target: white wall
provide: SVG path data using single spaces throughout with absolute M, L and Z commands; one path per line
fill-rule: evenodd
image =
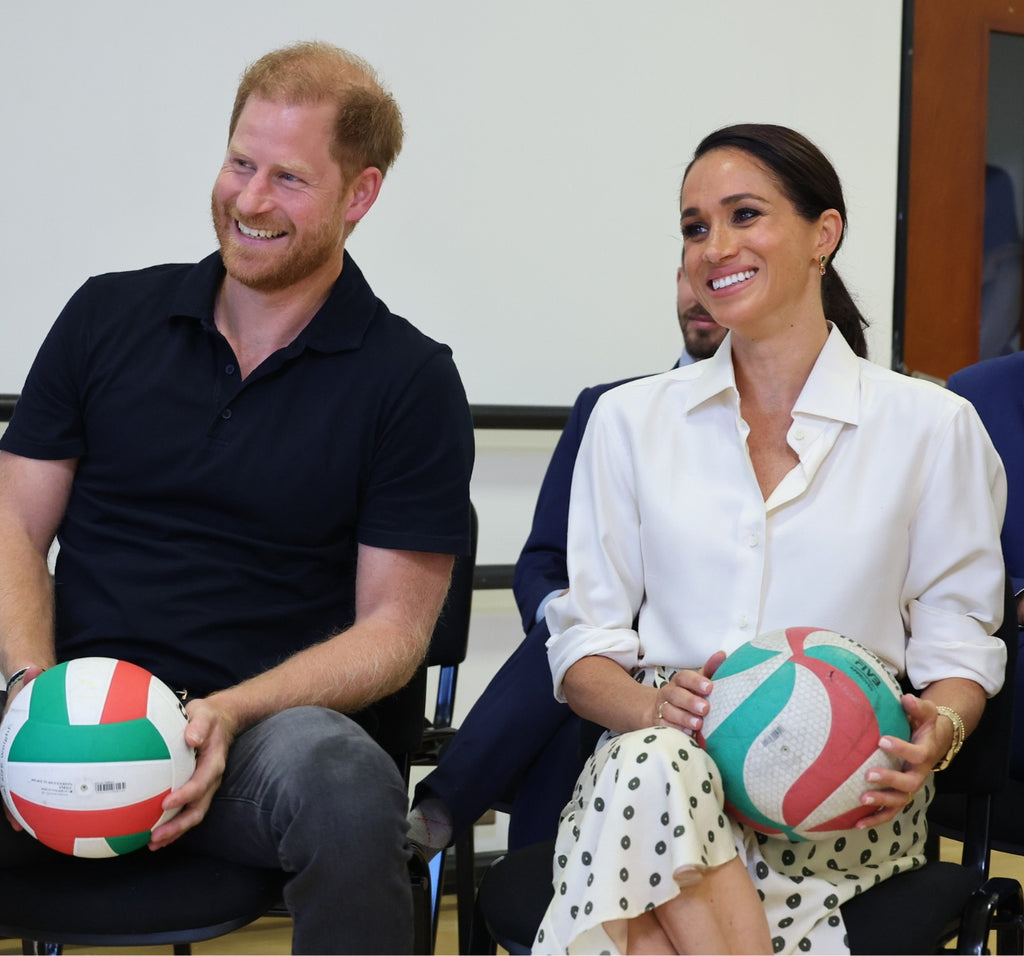
M 226 122 L 238 74 L 246 63 L 281 43 L 314 35 L 348 46 L 374 62 L 396 94 L 407 118 L 408 142 L 375 210 L 355 234 L 350 248 L 385 301 L 454 348 L 472 401 L 568 404 L 583 385 L 661 368 L 676 349 L 672 279 L 679 251 L 676 194 L 686 160 L 700 136 L 723 123 L 748 120 L 786 123 L 810 134 L 833 158 L 847 187 L 852 231 L 839 264 L 876 323 L 870 340 L 875 357 L 889 361 L 896 167 L 900 4 L 894 0 L 828 4 L 806 0 L 636 0 L 522 0 L 488 3 L 471 0 L 288 0 L 146 2 L 142 0 L 37 0 L 5 4 L 0 40 L 0 165 L 4 186 L 0 258 L 5 296 L 0 316 L 0 391 L 17 392 L 45 329 L 69 295 L 90 273 L 198 258 L 213 247 L 207 197 L 225 145 Z

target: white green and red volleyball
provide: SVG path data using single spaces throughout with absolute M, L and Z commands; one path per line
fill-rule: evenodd
M 195 754 L 183 739 L 187 719 L 179 698 L 161 681 L 140 666 L 111 658 L 91 657 L 73 660 L 51 668 L 29 683 L 14 699 L 0 729 L 0 790 L 5 804 L 21 825 L 39 841 L 58 851 L 83 857 L 105 857 L 125 854 L 148 844 L 151 829 L 173 817 L 176 811 L 164 812 L 160 805 L 169 792 L 187 782 L 195 767 Z
M 865 772 L 874 767 L 897 769 L 902 762 L 877 746 L 882 735 L 909 739 L 909 723 L 902 707 L 900 687 L 879 658 L 857 642 L 832 631 L 809 627 L 791 627 L 760 635 L 730 654 L 715 674 L 709 701 L 711 706 L 697 739 L 718 764 L 729 814 L 757 831 L 796 840 L 825 838 L 850 827 L 874 809 L 861 804 L 861 795 L 869 789 Z

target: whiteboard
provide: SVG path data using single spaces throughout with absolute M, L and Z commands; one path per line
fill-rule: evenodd
M 225 148 L 227 120 L 240 71 L 262 53 L 296 39 L 321 38 L 352 49 L 373 63 L 402 106 L 407 143 L 374 208 L 347 245 L 377 293 L 391 308 L 452 348 L 472 403 L 568 404 L 585 385 L 665 368 L 679 352 L 673 281 L 679 253 L 677 192 L 695 142 L 715 127 L 734 122 L 779 122 L 802 130 L 830 155 L 845 183 L 851 227 L 837 266 L 873 323 L 868 337 L 873 359 L 890 361 L 896 194 L 901 5 L 894 0 L 823 4 L 818 0 L 634 0 L 521 0 L 511 3 L 470 0 L 281 0 L 144 2 L 140 0 L 35 0 L 28 4 L 3 0 L 0 59 L 3 198 L 0 392 L 18 392 L 40 341 L 67 298 L 90 274 L 200 258 L 214 248 L 208 196 Z

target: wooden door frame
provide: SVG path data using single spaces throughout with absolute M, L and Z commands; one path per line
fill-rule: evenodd
M 943 379 L 978 360 L 984 214 L 984 181 L 990 32 L 1024 35 L 1024 3 L 1011 5 L 1005 0 L 904 0 L 893 327 L 893 368 Z

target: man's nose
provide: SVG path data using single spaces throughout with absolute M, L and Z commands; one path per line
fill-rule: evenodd
M 235 200 L 235 204 L 241 214 L 246 215 L 255 215 L 268 211 L 272 206 L 271 194 L 267 177 L 257 172 L 249 178 Z

